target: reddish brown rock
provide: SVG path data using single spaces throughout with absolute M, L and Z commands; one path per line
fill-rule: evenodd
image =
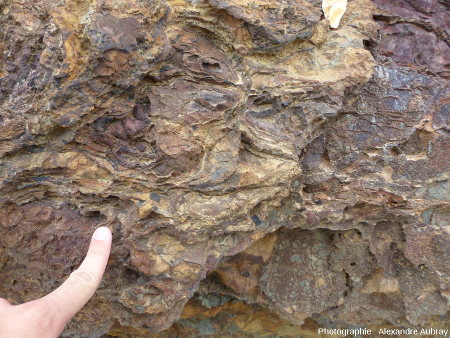
M 395 1 L 373 0 L 382 11 L 375 16 L 380 25 L 381 32 L 384 36 L 380 44 L 378 51 L 380 58 L 388 58 L 403 66 L 420 69 L 425 72 L 449 78 L 450 46 L 450 7 L 448 1 L 441 1 L 437 0 L 423 1 L 393 0 Z
M 79 337 L 121 336 L 182 335 L 310 335 L 319 327 L 373 327 L 448 326 L 449 273 L 449 169 L 448 4 L 444 1 L 350 1 L 338 29 L 331 29 L 322 15 L 320 1 L 288 0 L 274 4 L 269 1 L 195 0 L 119 1 L 57 0 L 0 3 L 0 295 L 15 304 L 38 298 L 56 288 L 81 262 L 93 229 L 104 224 L 114 232 L 113 249 L 105 277 L 93 300 L 68 324 L 62 336 Z

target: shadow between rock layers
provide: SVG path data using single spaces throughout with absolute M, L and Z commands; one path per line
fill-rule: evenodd
M 402 0 L 351 0 L 339 28 L 332 31 L 322 16 L 320 0 L 253 1 L 215 0 L 121 1 L 117 0 L 7 1 L 0 2 L 0 295 L 15 304 L 40 297 L 57 287 L 82 261 L 90 235 L 97 226 L 106 225 L 114 231 L 113 250 L 106 275 L 96 295 L 63 331 L 66 337 L 98 337 L 119 326 L 154 333 L 172 326 L 191 297 L 222 296 L 260 305 L 296 326 L 311 318 L 324 326 L 369 325 L 416 326 L 431 324 L 448 325 L 450 240 L 449 165 L 449 13 L 446 1 L 419 3 Z

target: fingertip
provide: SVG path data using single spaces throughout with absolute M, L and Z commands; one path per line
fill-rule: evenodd
M 0 307 L 11 306 L 11 304 L 6 299 L 2 298 L 0 298 Z
M 112 238 L 112 234 L 110 229 L 107 227 L 106 227 L 103 226 L 96 229 L 92 237 L 93 240 L 101 241 L 105 241 Z
M 110 229 L 103 226 L 96 229 L 92 235 L 91 242 L 89 246 L 88 251 L 85 258 L 80 266 L 80 268 L 86 267 L 93 271 L 104 271 L 106 265 L 110 254 L 112 243 L 112 234 Z
M 10 304 L 6 299 L 2 298 L 0 298 L 0 314 L 4 311 L 8 311 L 13 305 Z

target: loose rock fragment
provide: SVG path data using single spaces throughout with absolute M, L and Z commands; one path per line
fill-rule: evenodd
M 347 0 L 322 0 L 322 8 L 324 12 L 325 18 L 329 20 L 330 26 L 332 28 L 338 28 L 339 26 L 340 21 L 347 9 Z

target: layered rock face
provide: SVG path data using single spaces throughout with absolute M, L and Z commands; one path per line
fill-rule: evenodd
M 113 249 L 103 283 L 94 297 L 65 329 L 63 337 L 127 336 L 148 336 L 166 329 L 156 336 L 257 335 L 297 336 L 315 327 L 448 326 L 448 305 L 450 294 L 450 184 L 448 180 L 450 164 L 449 27 L 449 1 L 351 0 L 337 30 L 328 28 L 319 0 L 113 0 L 65 0 L 49 1 L 3 0 L 0 9 L 0 295 L 15 304 L 38 298 L 58 287 L 83 259 L 93 229 L 104 224 L 114 231 Z

